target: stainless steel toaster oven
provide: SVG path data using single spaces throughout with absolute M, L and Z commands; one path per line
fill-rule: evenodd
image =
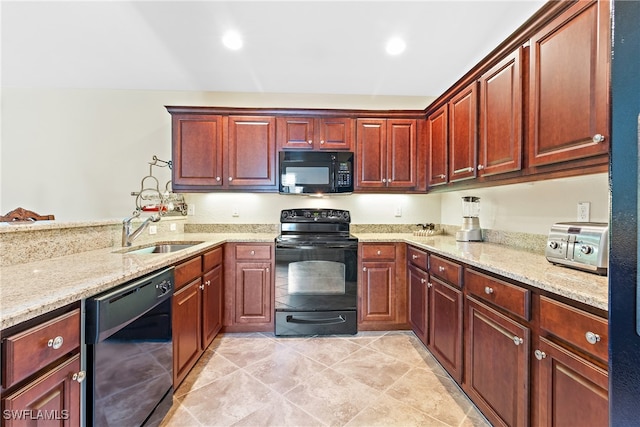
M 558 222 L 551 227 L 548 237 L 545 255 L 549 262 L 595 273 L 606 276 L 608 268 L 609 248 L 608 223 L 582 222 Z

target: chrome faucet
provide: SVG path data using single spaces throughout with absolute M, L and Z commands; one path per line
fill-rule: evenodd
M 140 217 L 140 210 L 133 211 L 133 215 L 123 220 L 122 237 L 122 246 L 131 246 L 133 241 L 142 233 L 151 222 L 158 222 L 161 218 L 159 214 L 156 214 L 149 217 L 134 231 L 132 231 L 132 226 L 131 221 L 135 218 Z

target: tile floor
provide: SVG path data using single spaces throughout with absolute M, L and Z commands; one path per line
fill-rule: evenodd
M 303 338 L 277 338 L 272 334 L 222 334 L 218 336 L 180 387 L 175 391 L 174 405 L 160 427 L 197 426 L 478 426 L 490 426 L 475 407 L 414 335 L 409 331 L 361 332 L 357 335 Z

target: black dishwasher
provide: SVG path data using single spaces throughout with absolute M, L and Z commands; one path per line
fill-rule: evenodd
M 86 300 L 87 380 L 87 426 L 157 426 L 172 406 L 173 357 L 171 313 L 174 277 L 174 269 L 171 267 L 151 274 Z

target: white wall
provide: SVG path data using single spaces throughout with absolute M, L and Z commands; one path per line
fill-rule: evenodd
M 590 221 L 595 222 L 609 222 L 609 189 L 608 174 L 604 173 L 585 176 L 534 182 L 447 193 L 441 195 L 441 219 L 443 224 L 461 225 L 462 205 L 461 196 L 480 196 L 480 224 L 482 228 L 507 231 L 525 232 L 535 234 L 548 234 L 551 225 L 557 222 L 577 220 L 577 202 L 590 202 Z
M 149 173 L 149 162 L 154 154 L 165 161 L 170 159 L 171 136 L 170 117 L 164 105 L 197 105 L 243 107 L 333 108 L 372 109 L 424 109 L 434 98 L 411 97 L 221 93 L 95 90 L 50 90 L 2 88 L 2 127 L 0 187 L 0 211 L 4 214 L 19 206 L 44 214 L 55 214 L 56 220 L 68 222 L 122 218 L 130 214 L 135 207 L 135 199 L 129 193 L 140 190 L 142 178 Z M 159 171 L 161 184 L 170 179 L 168 171 Z
M 364 194 L 357 194 L 325 197 L 321 198 L 296 195 L 217 193 L 208 194 L 188 194 L 187 203 L 195 205 L 195 215 L 188 218 L 191 223 L 260 223 L 273 224 L 278 223 L 281 209 L 318 207 L 349 210 L 354 224 L 414 224 L 430 222 L 440 223 L 440 195 Z M 238 211 L 239 217 L 233 217 L 234 209 Z M 399 207 L 402 216 L 396 216 L 396 211 Z

